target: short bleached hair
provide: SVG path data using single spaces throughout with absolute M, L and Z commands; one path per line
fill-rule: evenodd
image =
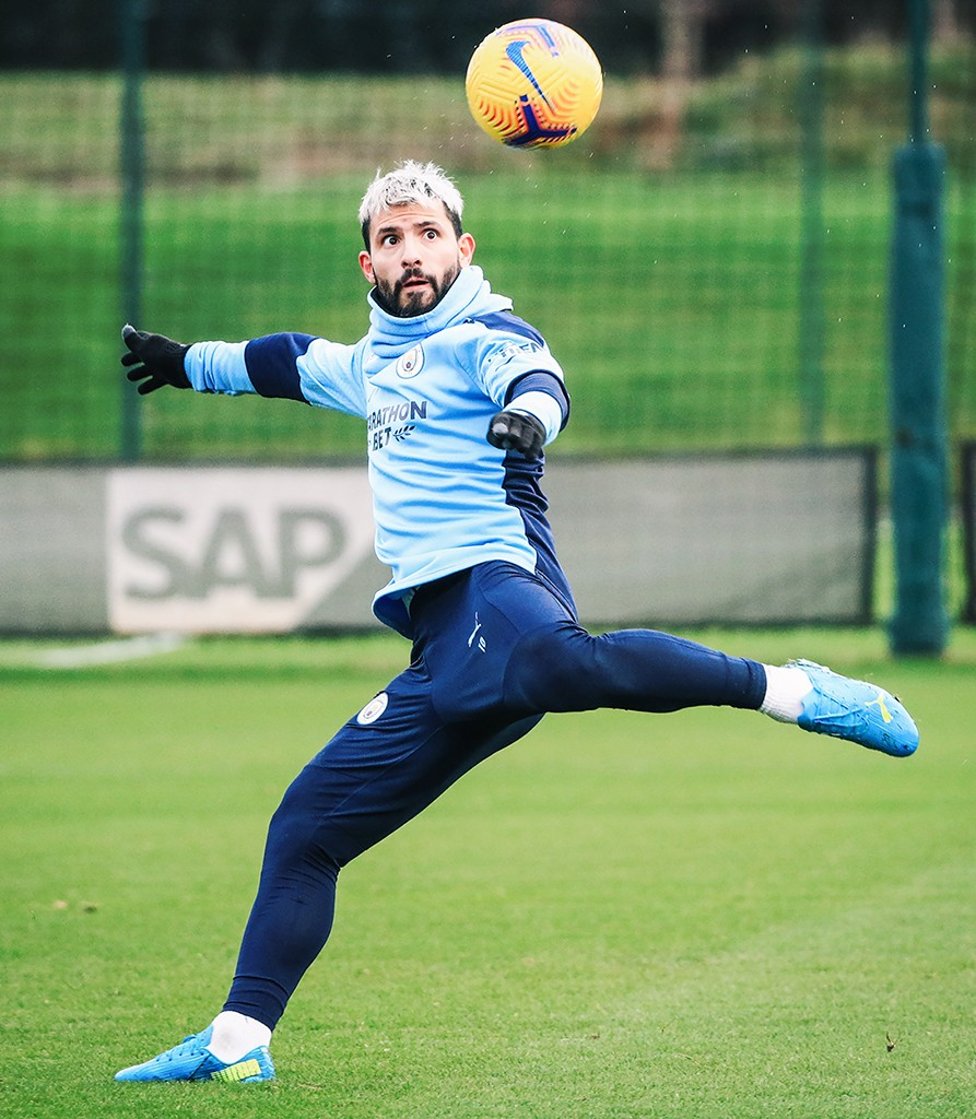
M 433 200 L 443 203 L 457 236 L 462 234 L 463 198 L 455 184 L 440 167 L 431 162 L 424 164 L 414 160 L 404 160 L 392 170 L 384 174 L 378 172 L 362 199 L 358 215 L 366 248 L 370 248 L 369 232 L 372 219 L 392 207 L 414 203 L 426 204 Z

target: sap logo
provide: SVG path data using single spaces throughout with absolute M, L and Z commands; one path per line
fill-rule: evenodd
M 281 507 L 272 514 L 270 524 L 258 525 L 246 509 L 232 506 L 215 510 L 210 525 L 195 524 L 190 532 L 188 512 L 179 507 L 149 506 L 132 513 L 121 525 L 121 540 L 131 559 L 150 564 L 154 574 L 149 580 L 127 581 L 123 592 L 133 599 L 151 600 L 171 598 L 204 599 L 220 588 L 245 587 L 260 600 L 294 597 L 301 577 L 310 570 L 333 564 L 346 547 L 345 531 L 339 518 L 321 509 Z
M 349 608 L 340 588 L 363 564 L 372 561 L 374 532 L 368 476 L 363 468 L 228 467 L 164 468 L 119 468 L 109 472 L 105 526 L 108 558 L 107 584 L 110 624 L 118 632 L 286 632 L 305 625 L 327 625 L 334 611 L 348 618 Z M 362 610 L 368 619 L 368 601 Z

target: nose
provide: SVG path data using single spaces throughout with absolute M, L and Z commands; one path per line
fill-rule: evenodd
M 401 263 L 405 266 L 411 266 L 419 264 L 422 256 L 421 251 L 422 243 L 420 238 L 411 235 L 404 238 L 402 245 Z

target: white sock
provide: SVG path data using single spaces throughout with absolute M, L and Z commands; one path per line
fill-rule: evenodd
M 766 675 L 767 684 L 765 696 L 759 710 L 777 720 L 783 722 L 796 722 L 803 709 L 803 700 L 810 692 L 813 686 L 807 674 L 803 669 L 793 666 L 775 666 L 763 665 Z
M 269 1045 L 272 1031 L 265 1025 L 254 1018 L 232 1011 L 221 1011 L 213 1021 L 213 1032 L 208 1048 L 218 1060 L 228 1063 L 238 1061 L 254 1048 Z

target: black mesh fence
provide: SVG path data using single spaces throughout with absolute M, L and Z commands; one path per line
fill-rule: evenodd
M 295 40 L 289 5 L 267 10 L 249 36 L 222 9 L 183 4 L 148 8 L 147 66 L 128 87 L 140 94 L 143 128 L 136 140 L 144 154 L 139 207 L 122 169 L 122 71 L 0 70 L 1 132 L 0 457 L 14 462 L 113 458 L 132 450 L 142 458 L 183 461 L 219 457 L 271 461 L 362 452 L 358 423 L 286 403 L 154 395 L 129 413 L 128 449 L 118 355 L 121 318 L 136 306 L 143 326 L 186 340 L 247 338 L 285 328 L 354 341 L 366 326 L 365 284 L 358 270 L 357 204 L 371 175 L 402 157 L 433 158 L 456 177 L 467 199 L 466 219 L 488 278 L 544 333 L 566 370 L 577 407 L 558 452 L 680 450 L 885 442 L 892 153 L 907 139 L 907 42 L 897 21 L 876 38 L 832 44 L 829 23 L 794 17 L 771 32 L 769 20 L 742 19 L 721 51 L 705 36 L 696 72 L 669 77 L 660 56 L 660 27 L 648 12 L 628 17 L 596 5 L 574 5 L 584 29 L 608 53 L 604 107 L 590 131 L 566 150 L 535 153 L 502 148 L 479 131 L 464 104 L 463 65 L 429 73 L 431 47 L 407 51 L 437 6 L 408 5 L 385 72 L 356 75 L 331 54 L 317 72 L 267 73 L 279 44 Z M 976 244 L 973 151 L 976 51 L 963 29 L 932 46 L 930 103 L 933 137 L 947 148 L 948 371 L 952 437 L 976 435 L 972 306 Z M 251 67 L 235 74 L 160 68 L 179 40 L 209 43 L 211 63 L 224 34 L 228 59 Z M 447 32 L 453 48 L 437 58 L 463 59 L 492 23 L 463 7 Z M 311 39 L 337 26 L 334 5 L 320 5 L 302 24 Z M 122 58 L 120 28 L 106 39 Z

